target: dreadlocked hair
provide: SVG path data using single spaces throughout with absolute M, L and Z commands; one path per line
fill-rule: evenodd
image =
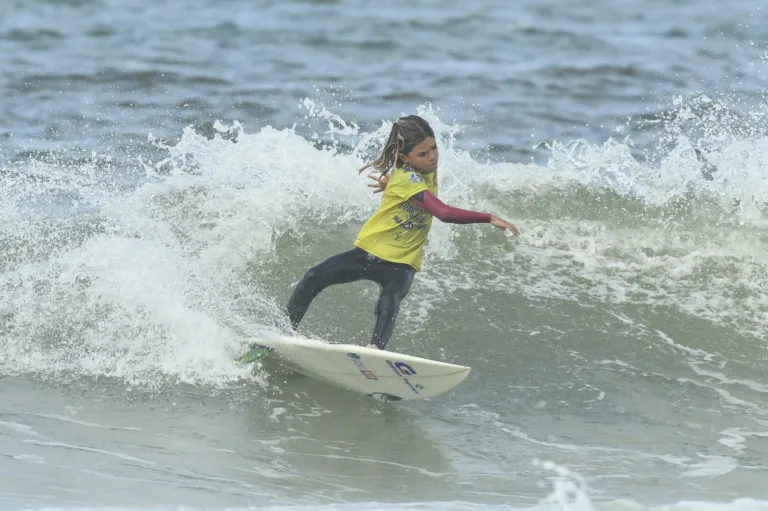
M 427 138 L 435 138 L 434 132 L 428 123 L 421 117 L 414 115 L 399 118 L 393 125 L 388 138 L 380 155 L 377 159 L 367 164 L 359 170 L 359 173 L 368 168 L 375 168 L 382 176 L 401 164 L 400 154 L 406 155 Z

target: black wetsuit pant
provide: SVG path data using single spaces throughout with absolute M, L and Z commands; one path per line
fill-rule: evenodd
M 314 298 L 324 289 L 329 286 L 357 281 L 363 279 L 374 281 L 380 285 L 380 296 L 375 309 L 376 321 L 371 342 L 383 350 L 392 334 L 401 301 L 409 291 L 415 274 L 415 269 L 406 264 L 384 261 L 357 247 L 351 250 L 334 255 L 317 265 L 309 269 L 295 288 L 287 305 L 287 310 L 293 329 L 296 330 Z

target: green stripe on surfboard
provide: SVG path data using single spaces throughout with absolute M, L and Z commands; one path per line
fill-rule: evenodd
M 246 364 L 254 362 L 260 359 L 266 355 L 267 351 L 266 349 L 259 347 L 252 347 L 248 352 L 241 356 L 235 359 L 235 362 L 242 364 Z

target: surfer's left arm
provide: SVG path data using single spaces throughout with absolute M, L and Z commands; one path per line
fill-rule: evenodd
M 453 207 L 446 204 L 439 200 L 435 195 L 428 191 L 417 192 L 409 201 L 414 205 L 423 209 L 434 217 L 445 223 L 467 224 L 476 223 L 489 223 L 503 230 L 509 230 L 516 235 L 520 233 L 514 225 L 494 215 L 476 212 Z

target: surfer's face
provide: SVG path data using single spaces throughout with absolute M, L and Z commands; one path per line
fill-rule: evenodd
M 404 163 L 408 164 L 421 174 L 428 174 L 433 172 L 437 169 L 438 161 L 438 150 L 436 142 L 433 137 L 428 137 L 416 146 L 406 155 L 401 157 Z

